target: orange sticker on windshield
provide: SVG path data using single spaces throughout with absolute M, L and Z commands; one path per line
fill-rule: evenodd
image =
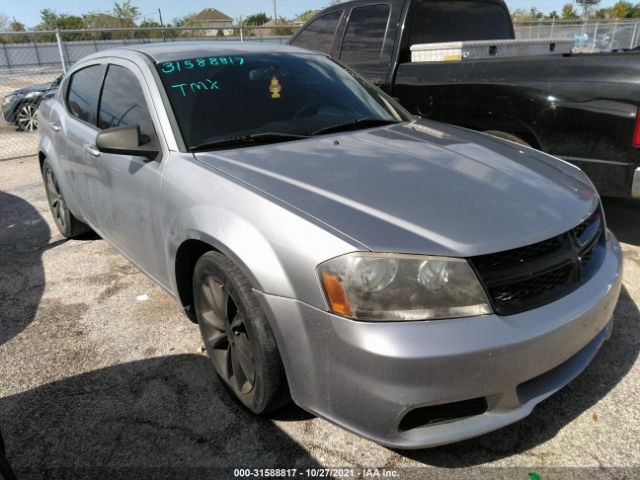
M 269 85 L 269 90 L 271 94 L 271 98 L 273 99 L 277 99 L 281 98 L 282 86 L 281 86 L 279 81 L 275 75 L 274 75 L 271 80 L 270 87 Z

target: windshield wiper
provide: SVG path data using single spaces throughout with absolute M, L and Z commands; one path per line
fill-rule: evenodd
M 352 130 L 363 128 L 387 125 L 399 123 L 399 122 L 392 120 L 388 120 L 372 118 L 363 118 L 339 124 L 328 126 L 312 132 L 311 136 L 316 136 L 322 134 L 329 133 Z
M 248 135 L 225 138 L 208 142 L 206 142 L 190 147 L 190 151 L 193 152 L 212 149 L 244 145 L 252 145 L 264 143 L 274 143 L 309 138 L 308 136 L 304 135 L 284 133 L 274 132 L 264 132 Z

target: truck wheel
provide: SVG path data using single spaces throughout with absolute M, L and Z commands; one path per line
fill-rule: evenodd
M 258 414 L 274 409 L 288 401 L 288 391 L 283 367 L 277 347 L 275 338 L 247 279 L 231 260 L 220 253 L 211 251 L 203 255 L 196 264 L 193 276 L 193 291 L 195 312 L 206 349 L 215 371 L 235 397 L 251 412 Z
M 62 193 L 59 187 L 57 180 L 48 160 L 44 160 L 42 171 L 44 183 L 50 210 L 56 225 L 61 234 L 66 238 L 73 238 L 90 231 L 89 227 L 74 216 L 69 209 Z
M 531 147 L 531 145 L 527 142 L 521 138 L 515 135 L 506 132 L 495 130 L 488 130 L 483 132 L 490 135 L 517 143 L 524 146 Z

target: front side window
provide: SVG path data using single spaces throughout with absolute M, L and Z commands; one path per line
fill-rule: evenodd
M 67 96 L 67 106 L 72 115 L 86 122 L 92 122 L 92 112 L 94 112 L 97 104 L 103 72 L 103 65 L 94 65 L 82 69 L 74 73 L 70 78 Z
M 295 46 L 319 51 L 330 54 L 338 24 L 343 11 L 337 11 L 324 16 L 316 20 L 301 32 L 292 43 Z
M 103 129 L 128 125 L 139 125 L 141 138 L 149 140 L 155 136 L 153 124 L 146 102 L 143 91 L 137 78 L 129 69 L 118 65 L 109 65 L 105 79 L 99 107 L 98 120 L 98 128 Z
M 353 9 L 349 19 L 343 42 L 340 59 L 346 63 L 357 63 L 375 61 L 379 60 L 382 53 L 390 11 L 389 5 L 374 5 Z
M 210 143 L 258 135 L 262 137 L 308 136 L 321 134 L 327 128 L 357 121 L 358 127 L 365 118 L 365 124 L 404 121 L 411 117 L 392 100 L 325 56 L 313 54 L 269 53 L 260 54 L 252 53 L 243 56 L 229 55 L 174 60 L 157 64 L 157 69 L 172 106 L 186 144 L 191 149 Z

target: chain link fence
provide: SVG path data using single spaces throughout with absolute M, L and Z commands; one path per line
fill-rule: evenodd
M 50 31 L 0 33 L 0 98 L 2 102 L 2 116 L 4 121 L 0 121 L 0 160 L 33 155 L 37 152 L 37 107 L 46 95 L 57 88 L 56 81 L 67 68 L 86 55 L 119 46 L 153 42 L 198 41 L 202 40 L 286 43 L 299 27 L 298 25 L 282 25 L 263 27 L 241 25 L 223 29 L 203 27 L 177 28 L 150 28 Z M 534 22 L 516 24 L 516 37 L 524 39 L 565 38 L 574 39 L 576 51 L 596 51 L 637 47 L 640 43 L 640 21 L 603 21 L 599 22 Z
M 579 21 L 571 22 L 562 21 L 554 22 L 545 21 L 535 22 L 523 22 L 515 24 L 516 37 L 522 39 L 569 39 L 574 41 L 575 51 L 588 52 L 593 52 L 637 48 L 640 44 L 640 20 L 603 20 L 583 22 Z

